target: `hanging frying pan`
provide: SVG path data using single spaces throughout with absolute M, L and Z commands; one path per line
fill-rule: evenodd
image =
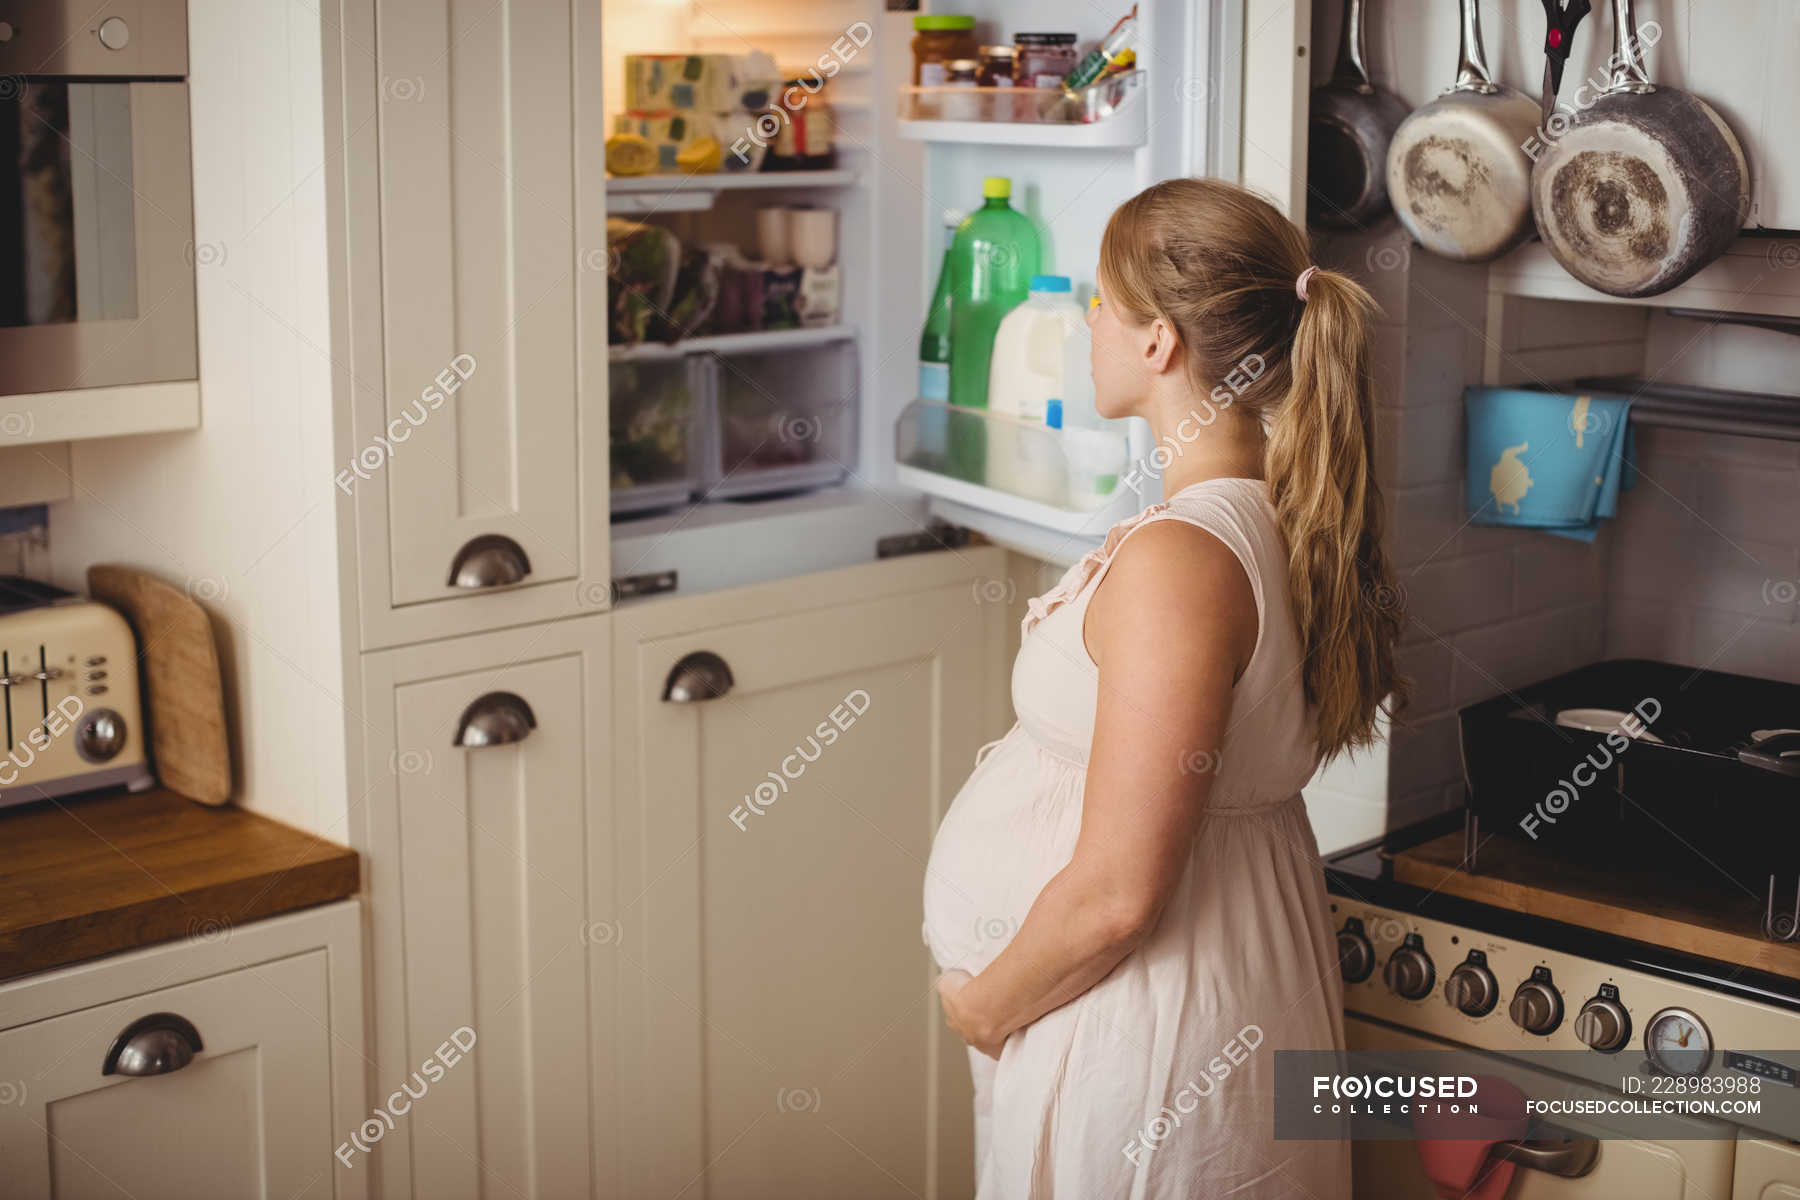
M 1614 42 L 1610 84 L 1588 107 L 1561 108 L 1546 125 L 1548 146 L 1538 157 L 1532 172 L 1533 207 L 1538 231 L 1557 261 L 1575 278 L 1600 292 L 1625 297 L 1660 295 L 1685 281 L 1731 246 L 1749 213 L 1749 172 L 1740 143 L 1710 104 L 1684 91 L 1652 85 L 1644 65 L 1632 0 L 1613 0 Z
M 1389 209 L 1385 167 L 1390 137 L 1407 113 L 1400 98 L 1373 85 L 1364 64 L 1364 0 L 1346 0 L 1337 58 L 1330 80 L 1313 91 L 1310 97 L 1307 218 L 1310 225 L 1338 229 L 1362 229 L 1384 215 Z
M 1542 107 L 1520 90 L 1494 83 L 1485 58 L 1477 0 L 1461 0 L 1460 56 L 1455 82 L 1443 95 L 1409 115 L 1393 136 L 1386 165 L 1387 187 L 1397 216 L 1415 240 L 1432 253 L 1457 261 L 1484 262 L 1500 256 L 1531 234 L 1531 162 L 1524 148 L 1537 125 Z

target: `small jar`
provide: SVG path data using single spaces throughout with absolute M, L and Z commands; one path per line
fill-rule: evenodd
M 978 82 L 980 87 L 1013 87 L 1015 82 L 1015 63 L 1016 59 L 1014 47 L 1009 45 L 982 46 Z
M 980 48 L 974 33 L 975 18 L 970 15 L 917 15 L 913 19 L 915 34 L 911 42 L 913 58 L 913 85 L 918 86 L 941 86 L 947 82 L 947 64 L 954 60 L 973 59 L 979 55 Z
M 776 99 L 785 116 L 766 154 L 763 167 L 764 171 L 823 170 L 835 167 L 834 123 L 822 80 L 816 74 L 805 78 L 786 80 Z
M 1073 33 L 1053 33 L 1034 32 L 1015 34 L 1015 66 L 1017 86 L 1040 88 L 1059 88 L 1065 75 L 1075 67 L 1079 59 L 1076 49 L 1077 35 Z
M 977 90 L 980 67 L 978 59 L 953 59 L 946 64 L 946 77 L 944 83 L 947 90 L 941 95 L 941 115 L 944 120 L 971 121 L 982 119 L 982 97 Z

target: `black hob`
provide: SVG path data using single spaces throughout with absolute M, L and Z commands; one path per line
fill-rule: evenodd
M 1463 814 L 1459 811 L 1440 815 L 1394 831 L 1374 841 L 1325 856 L 1326 883 L 1330 894 L 1486 932 L 1495 936 L 1534 944 L 1551 950 L 1669 978 L 1749 1000 L 1800 1012 L 1800 981 L 1724 961 L 1700 957 L 1531 914 L 1484 904 L 1401 882 L 1392 877 L 1391 854 L 1463 829 Z

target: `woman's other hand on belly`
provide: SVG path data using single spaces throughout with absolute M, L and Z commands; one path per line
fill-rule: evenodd
M 975 995 L 967 990 L 974 977 L 965 971 L 954 969 L 942 973 L 936 984 L 947 1023 L 966 1043 L 988 1057 L 998 1060 L 1005 1042 L 1004 1036 L 998 1036 L 991 1025 L 971 1002 Z

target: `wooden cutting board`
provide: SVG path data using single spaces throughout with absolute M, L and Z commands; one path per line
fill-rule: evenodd
M 203 608 L 181 589 L 142 570 L 115 564 L 99 564 L 88 568 L 87 581 L 90 598 L 113 607 L 126 617 L 136 636 L 140 677 L 146 698 L 154 770 L 162 786 L 207 805 L 223 805 L 232 798 L 231 764 L 221 670 L 210 620 Z
M 1394 875 L 1401 882 L 1513 911 L 1523 912 L 1789 978 L 1800 980 L 1800 943 L 1775 943 L 1763 937 L 1760 926 L 1766 898 L 1749 894 L 1723 878 L 1674 878 L 1668 871 L 1622 865 L 1599 866 L 1550 858 L 1526 843 L 1490 835 L 1478 847 L 1479 874 L 1465 870 L 1463 833 L 1455 832 L 1392 855 Z M 1794 897 L 1791 889 L 1786 899 L 1791 914 Z

